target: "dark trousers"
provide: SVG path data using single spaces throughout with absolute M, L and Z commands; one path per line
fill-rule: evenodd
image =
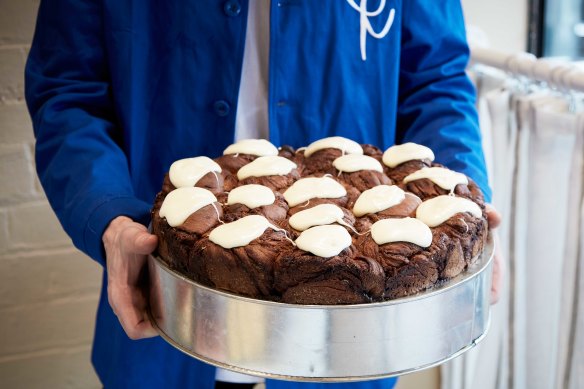
M 215 389 L 251 389 L 257 384 L 251 383 L 232 383 L 226 382 L 216 381 L 215 385 Z

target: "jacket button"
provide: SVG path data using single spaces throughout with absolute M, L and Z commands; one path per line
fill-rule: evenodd
M 230 111 L 230 107 L 229 103 L 223 100 L 218 100 L 214 102 L 213 106 L 215 113 L 219 116 L 223 117 L 228 115 Z
M 224 7 L 223 8 L 226 15 L 232 17 L 239 15 L 241 11 L 241 6 L 238 1 L 233 0 L 229 0 L 224 3 Z

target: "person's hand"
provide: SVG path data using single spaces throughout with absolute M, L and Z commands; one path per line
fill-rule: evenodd
M 504 261 L 498 244 L 495 244 L 495 248 L 492 279 L 491 294 L 491 304 L 497 303 L 500 297 L 504 272 Z M 495 229 L 500 225 L 502 218 L 500 213 L 491 205 L 487 204 L 485 208 L 489 229 Z
M 119 216 L 111 221 L 104 233 L 102 238 L 105 248 L 108 279 L 108 301 L 127 335 L 132 339 L 139 339 L 157 336 L 157 332 L 152 326 L 146 313 L 147 299 L 141 284 L 143 272 L 147 261 L 147 255 L 154 251 L 157 245 L 157 237 L 148 233 L 146 227 L 124 216 Z

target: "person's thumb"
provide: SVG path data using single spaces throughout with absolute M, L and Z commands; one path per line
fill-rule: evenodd
M 502 220 L 502 216 L 495 208 L 495 207 L 490 204 L 485 204 L 485 209 L 487 217 L 489 228 L 496 228 L 500 225 Z
M 143 255 L 147 255 L 151 253 L 156 249 L 157 243 L 157 236 L 150 234 L 146 231 L 136 229 L 132 229 L 128 237 L 127 242 L 126 249 L 130 252 L 136 254 Z

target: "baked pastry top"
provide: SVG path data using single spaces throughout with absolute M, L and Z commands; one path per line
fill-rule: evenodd
M 323 138 L 298 151 L 288 146 L 278 148 L 264 140 L 246 140 L 230 145 L 219 158 L 198 157 L 179 160 L 172 164 L 152 209 L 152 227 L 159 240 L 157 254 L 171 268 L 204 285 L 249 297 L 298 304 L 355 304 L 387 300 L 415 294 L 463 272 L 482 251 L 488 231 L 482 192 L 470 178 L 434 163 L 434 153 L 425 146 L 409 143 L 391 147 L 384 152 L 372 145 L 362 145 L 342 137 Z

